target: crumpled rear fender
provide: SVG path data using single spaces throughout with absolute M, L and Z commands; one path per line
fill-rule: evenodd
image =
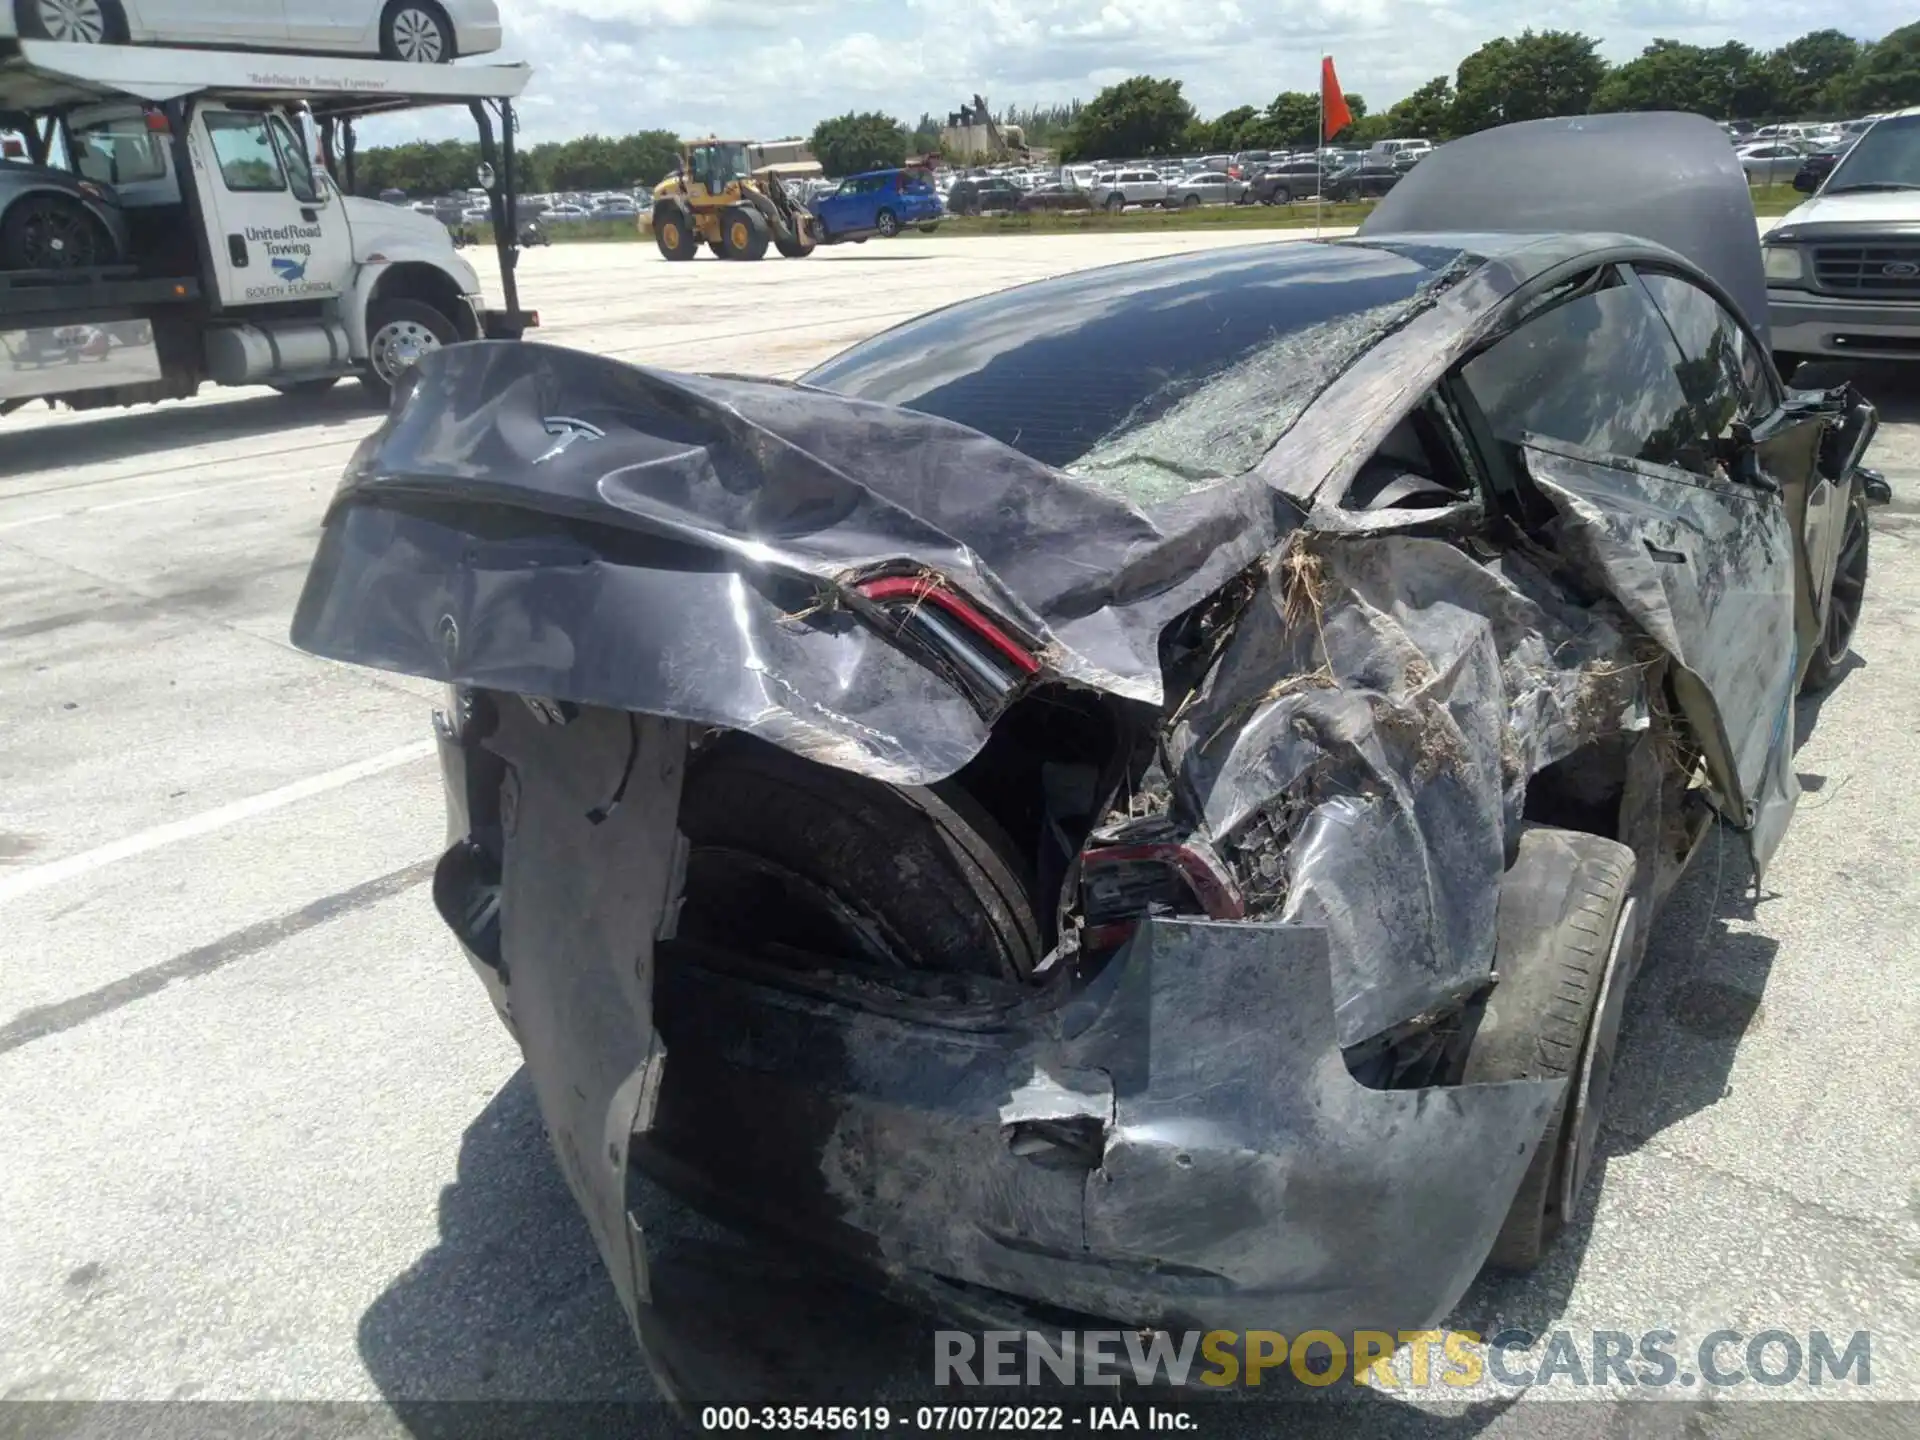
M 900 1280 L 963 1281 L 1015 1297 L 1145 1325 L 1353 1329 L 1426 1324 L 1450 1308 L 1483 1260 L 1560 1092 L 1557 1081 L 1382 1092 L 1354 1081 L 1336 1043 L 1326 934 L 1306 926 L 1152 920 L 1085 986 L 858 1005 L 826 983 L 783 983 L 681 944 L 655 945 L 672 893 L 682 726 L 592 709 L 565 726 L 542 725 L 525 706 L 507 703 L 485 748 L 506 759 L 500 939 L 512 1014 L 553 1141 L 644 1344 L 650 1328 L 644 1234 L 633 1217 L 636 1164 L 684 1188 L 721 1195 L 764 1225 L 852 1254 Z

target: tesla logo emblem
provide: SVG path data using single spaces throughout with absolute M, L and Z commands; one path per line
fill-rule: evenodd
M 1882 265 L 1881 274 L 1890 277 L 1912 277 L 1920 274 L 1920 263 L 1902 261 Z
M 547 434 L 555 438 L 555 443 L 536 459 L 535 463 L 540 463 L 557 457 L 580 439 L 595 440 L 604 438 L 604 431 L 589 423 L 572 417 L 558 416 L 544 417 L 543 428 Z

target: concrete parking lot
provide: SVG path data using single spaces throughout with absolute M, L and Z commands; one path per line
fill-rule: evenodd
M 332 665 L 293 651 L 286 630 L 325 503 L 354 445 L 376 424 L 352 387 L 304 402 L 260 391 L 126 413 L 0 419 L 0 1399 L 182 1399 L 378 1402 L 355 1422 L 426 1433 L 417 1405 L 436 1400 L 621 1399 L 652 1394 L 589 1239 L 550 1160 L 516 1054 L 433 911 L 423 882 L 442 843 L 438 776 L 427 752 L 433 687 Z M 1632 1002 L 1607 1130 L 1602 1182 L 1545 1272 L 1524 1281 L 1482 1282 L 1454 1322 L 1479 1331 L 1872 1332 L 1872 1386 L 1856 1394 L 1920 1401 L 1920 375 L 1863 367 L 1856 375 L 1887 417 L 1875 458 L 1894 480 L 1896 503 L 1876 517 L 1872 578 L 1856 663 L 1824 703 L 1802 703 L 1800 815 L 1757 891 L 1736 845 L 1712 846 L 1661 924 Z M 850 342 L 943 303 L 1096 263 L 1260 239 L 1248 232 L 917 241 L 826 250 L 805 263 L 665 265 L 650 246 L 577 245 L 530 253 L 521 267 L 524 302 L 539 307 L 544 339 L 644 363 L 791 376 Z M 812 1368 L 880 1383 L 925 1379 L 931 1357 L 923 1332 L 878 1307 L 743 1273 L 724 1237 L 661 1201 L 664 1298 L 683 1268 L 688 1332 L 724 1338 L 747 1390 Z M 1544 1408 L 1493 1394 L 1452 1428 L 1538 1434 Z M 1751 1383 L 1692 1404 L 1673 1426 L 1717 1434 L 1727 1401 L 1782 1393 Z M 1418 1429 L 1432 1418 L 1391 1406 L 1371 1426 Z

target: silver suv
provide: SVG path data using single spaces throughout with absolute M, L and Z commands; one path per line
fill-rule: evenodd
M 1122 169 L 1109 178 L 1104 175 L 1098 178 L 1091 193 L 1093 204 L 1110 212 L 1119 212 L 1129 205 L 1165 206 L 1169 197 L 1169 186 L 1158 171 L 1145 169 Z

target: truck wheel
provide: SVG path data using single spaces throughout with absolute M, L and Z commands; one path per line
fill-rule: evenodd
M 876 218 L 876 228 L 881 237 L 892 238 L 899 234 L 901 227 L 898 217 L 892 210 L 884 208 L 878 211 Z
M 431 306 L 413 299 L 377 300 L 369 309 L 367 329 L 369 371 L 360 378 L 367 391 L 383 404 L 390 402 L 394 387 L 403 373 L 425 354 L 459 341 L 459 333 L 452 321 Z
M 17 0 L 15 11 L 20 33 L 26 37 L 74 43 L 126 43 L 128 32 L 124 12 L 119 0 Z
M 1521 834 L 1517 856 L 1500 884 L 1494 967 L 1497 981 L 1470 1044 L 1463 1079 L 1469 1083 L 1561 1079 L 1567 1082 L 1487 1259 L 1490 1266 L 1525 1271 L 1537 1265 L 1571 1213 L 1588 1172 L 1607 1094 L 1626 988 L 1633 974 L 1640 937 L 1633 890 L 1635 858 L 1628 846 L 1592 834 L 1535 826 Z
M 394 0 L 383 15 L 380 31 L 381 56 L 386 59 L 419 64 L 451 63 L 456 57 L 456 41 L 450 22 L 438 5 L 421 0 Z
M 110 236 L 80 202 L 60 195 L 32 194 L 13 203 L 0 223 L 0 265 L 9 270 L 72 270 L 114 263 L 120 258 Z
M 1840 549 L 1830 589 L 1825 627 L 1802 680 L 1801 693 L 1810 694 L 1832 686 L 1850 649 L 1863 606 L 1869 567 L 1870 511 L 1863 485 L 1855 478 L 1849 496 Z
M 877 968 L 972 974 L 1017 981 L 1029 976 L 1043 952 L 1038 916 L 1010 842 L 996 824 L 951 781 L 926 788 L 892 786 L 798 757 L 744 734 L 726 735 L 689 766 L 678 821 L 690 847 L 678 934 L 683 938 L 805 966 L 846 959 Z
M 726 258 L 743 261 L 757 261 L 764 257 L 770 241 L 770 232 L 763 215 L 747 205 L 728 207 L 722 218 L 722 234 Z
M 654 219 L 654 237 L 658 248 L 663 257 L 671 261 L 685 261 L 694 258 L 699 240 L 686 213 L 677 205 L 657 210 Z

